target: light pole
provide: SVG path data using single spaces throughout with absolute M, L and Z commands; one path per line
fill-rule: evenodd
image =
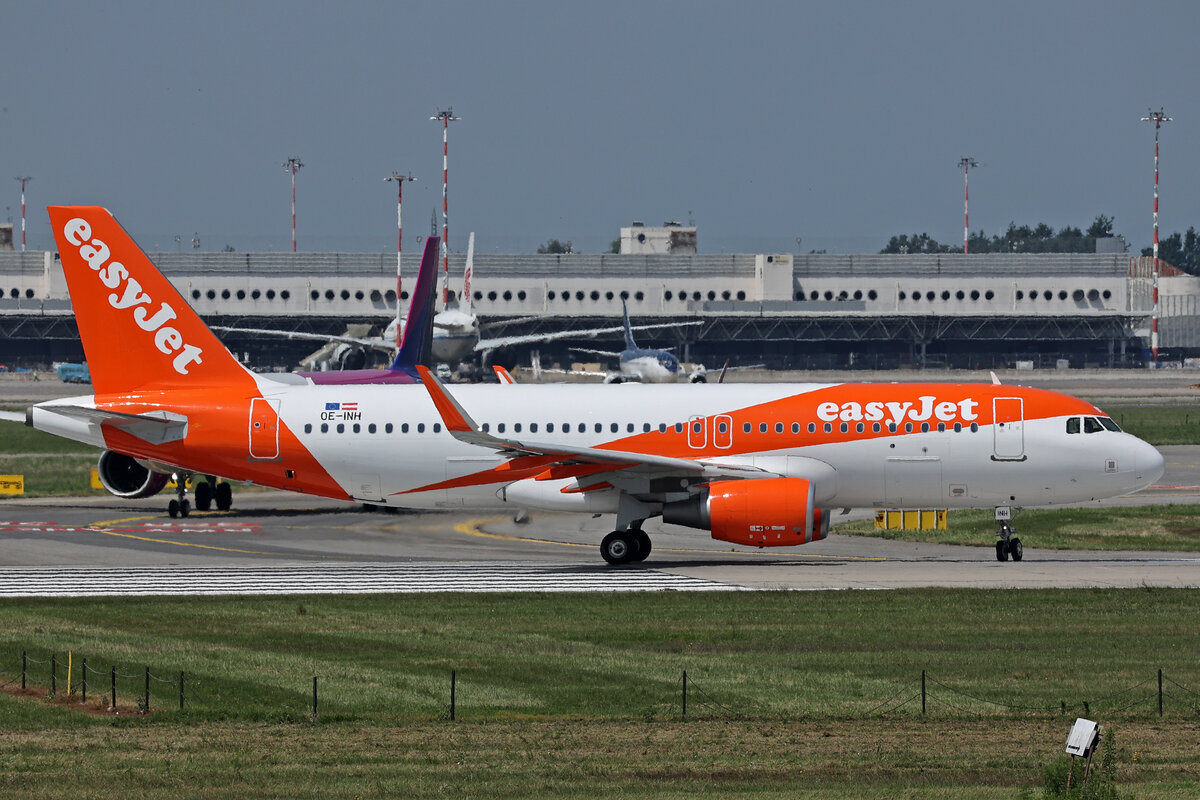
M 397 228 L 398 232 L 397 243 L 397 273 L 396 296 L 397 347 L 399 347 L 401 332 L 401 264 L 402 242 L 402 192 L 404 183 L 416 180 L 411 174 L 403 175 L 395 171 L 391 176 L 384 178 L 385 182 L 396 182 L 398 191 L 397 200 Z
M 458 121 L 462 118 L 453 116 L 452 107 L 448 107 L 444 112 L 440 108 L 436 115 L 429 119 L 443 122 L 443 229 L 441 246 L 443 257 L 443 279 L 442 296 L 443 308 L 448 302 L 448 126 L 450 121 Z
M 26 248 L 26 212 L 25 189 L 27 182 L 31 181 L 33 177 L 27 176 L 18 176 L 14 178 L 21 183 L 21 251 L 24 252 Z
M 305 165 L 296 157 L 289 157 L 282 165 L 285 170 L 291 174 L 291 219 L 292 241 L 292 251 L 294 254 L 297 250 L 296 243 L 296 197 L 295 180 L 296 172 Z
M 963 157 L 957 165 L 963 170 L 964 180 L 964 245 L 963 250 L 964 254 L 968 254 L 969 227 L 968 204 L 969 193 L 968 188 L 968 173 L 970 168 L 980 166 L 979 162 L 970 157 Z
M 1159 237 L 1158 214 L 1159 200 L 1158 196 L 1159 176 L 1159 131 L 1163 123 L 1171 121 L 1160 106 L 1159 112 L 1148 111 L 1148 115 L 1142 118 L 1141 121 L 1153 122 L 1155 127 L 1154 171 L 1153 222 L 1154 229 L 1153 236 L 1152 299 L 1152 315 L 1151 348 L 1153 364 L 1157 368 L 1159 337 L 1158 333 L 1159 311 Z

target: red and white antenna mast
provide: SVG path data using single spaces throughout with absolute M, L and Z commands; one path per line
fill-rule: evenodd
M 391 176 L 384 178 L 385 182 L 396 182 L 398 191 L 397 200 L 397 272 L 396 295 L 397 348 L 400 342 L 402 314 L 401 309 L 401 291 L 402 287 L 401 276 L 402 230 L 402 192 L 404 183 L 417 180 L 410 174 L 403 175 L 395 171 Z
M 31 181 L 33 177 L 25 176 L 18 176 L 14 178 L 21 183 L 21 250 L 25 252 L 26 246 L 26 211 L 25 188 L 27 182 Z
M 445 111 L 439 109 L 437 114 L 429 119 L 443 122 L 443 227 L 441 247 L 443 256 L 443 267 L 442 296 L 443 308 L 448 302 L 448 126 L 450 121 L 458 121 L 462 118 L 453 116 L 452 107 L 448 107 Z
M 1159 303 L 1159 234 L 1158 217 L 1159 195 L 1159 131 L 1163 123 L 1172 121 L 1161 108 L 1158 112 L 1148 111 L 1148 115 L 1142 118 L 1141 121 L 1153 122 L 1155 126 L 1154 175 L 1153 220 L 1154 231 L 1153 236 L 1152 299 L 1153 310 L 1152 315 L 1151 348 L 1153 364 L 1157 368 L 1159 343 L 1158 327 L 1160 310 Z
M 979 162 L 970 157 L 963 157 L 957 165 L 963 170 L 964 180 L 964 240 L 963 253 L 968 254 L 969 227 L 968 204 L 969 195 L 968 184 L 968 173 L 970 168 L 980 166 Z
M 295 178 L 297 170 L 305 165 L 296 157 L 289 157 L 282 165 L 284 169 L 290 173 L 291 177 L 291 216 L 292 250 L 293 254 L 297 251 L 296 242 L 296 199 Z

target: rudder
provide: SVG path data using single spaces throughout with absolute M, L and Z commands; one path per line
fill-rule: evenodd
M 122 393 L 140 389 L 184 388 L 211 385 L 236 385 L 251 377 L 107 210 L 96 206 L 63 206 L 47 208 L 96 394 Z

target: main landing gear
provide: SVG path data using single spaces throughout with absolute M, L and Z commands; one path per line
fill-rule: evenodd
M 652 547 L 650 537 L 640 528 L 640 521 L 624 530 L 615 530 L 604 537 L 601 544 L 601 554 L 608 563 L 618 565 L 643 561 L 649 556 Z
M 232 488 L 228 482 L 218 482 L 214 476 L 205 476 L 205 481 L 195 485 L 195 508 L 200 511 L 209 511 L 214 502 L 218 511 L 228 511 L 232 504 Z M 177 473 L 172 476 L 176 483 L 176 499 L 172 499 L 168 505 L 168 514 L 170 518 L 187 517 L 191 510 L 191 504 L 185 495 L 188 481 L 193 477 L 191 473 Z
M 231 485 L 226 482 L 218 482 L 214 476 L 205 476 L 205 481 L 195 485 L 195 506 L 198 511 L 208 511 L 214 502 L 218 511 L 228 511 L 232 504 L 232 492 Z

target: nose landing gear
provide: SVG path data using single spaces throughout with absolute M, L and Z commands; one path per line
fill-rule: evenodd
M 995 547 L 997 560 L 1002 562 L 1007 561 L 1010 556 L 1015 563 L 1023 559 L 1023 547 L 1020 539 L 1013 535 L 1017 532 L 1009 520 L 1000 520 L 1000 530 L 996 532 L 997 540 Z

